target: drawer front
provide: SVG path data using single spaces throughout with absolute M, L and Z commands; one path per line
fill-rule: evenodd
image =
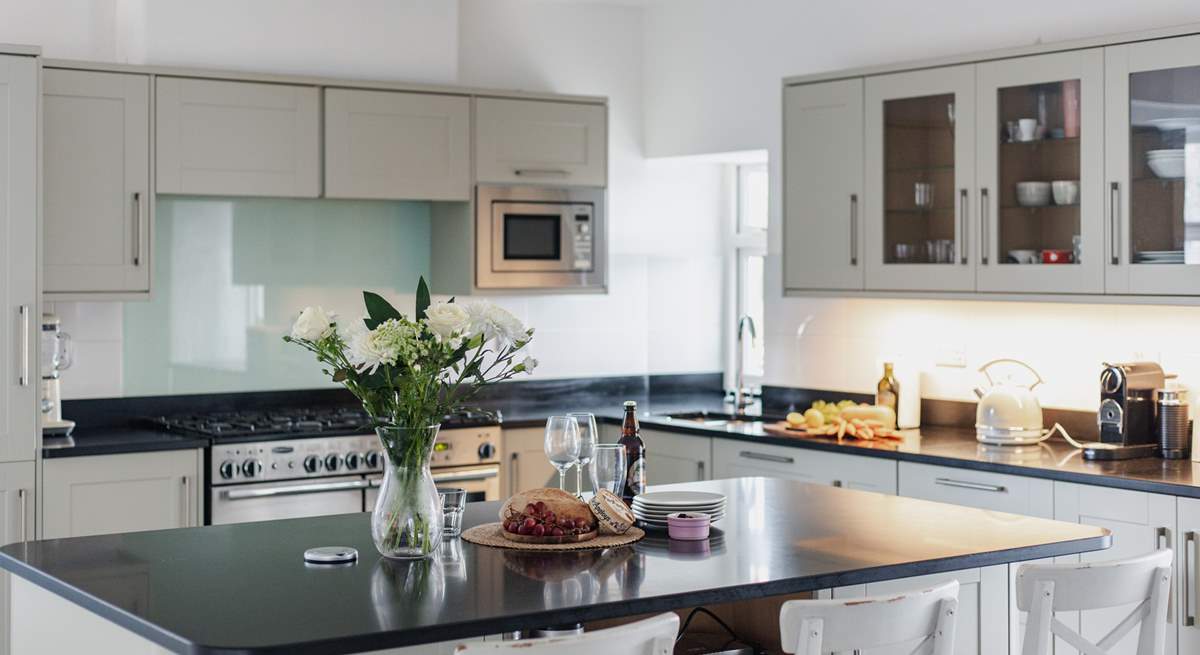
M 736 477 L 740 475 L 763 475 L 794 479 L 807 479 L 803 472 L 798 469 L 797 463 L 805 452 L 799 449 L 763 444 L 756 444 L 739 441 L 717 439 L 713 446 L 714 459 L 716 478 Z
M 899 495 L 904 496 L 1010 513 L 1050 518 L 1053 514 L 1053 486 L 1050 481 L 1006 474 L 905 462 L 901 462 L 899 468 Z
M 507 184 L 605 186 L 607 179 L 607 113 L 604 105 L 488 98 L 478 98 L 475 108 L 476 179 L 480 182 Z

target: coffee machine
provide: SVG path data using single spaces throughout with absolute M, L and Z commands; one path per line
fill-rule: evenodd
M 1099 443 L 1086 444 L 1091 448 L 1084 448 L 1087 459 L 1125 459 L 1155 455 L 1157 448 L 1155 392 L 1165 387 L 1167 376 L 1158 363 L 1152 362 L 1105 363 L 1100 376 L 1100 405 L 1098 413 Z
M 73 440 L 70 435 L 75 426 L 73 421 L 63 419 L 61 409 L 61 400 L 60 373 L 71 366 L 71 357 L 69 347 L 70 335 L 62 331 L 60 318 L 52 314 L 43 314 L 41 332 L 41 362 L 42 380 L 41 421 L 43 437 L 43 448 L 67 447 L 73 445 Z

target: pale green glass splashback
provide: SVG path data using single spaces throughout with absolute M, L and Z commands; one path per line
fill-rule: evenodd
M 156 204 L 153 298 L 150 302 L 127 302 L 124 308 L 124 391 L 128 396 L 308 388 L 330 385 L 310 353 L 280 340 L 301 308 L 316 304 L 346 316 L 362 315 L 361 289 L 379 291 L 408 313 L 419 276 L 430 276 L 430 204 L 425 202 L 401 202 L 160 196 Z

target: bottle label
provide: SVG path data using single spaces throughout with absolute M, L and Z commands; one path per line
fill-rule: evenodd
M 881 391 L 877 393 L 876 405 L 887 406 L 896 409 L 897 401 L 895 393 L 891 391 Z
M 627 486 L 634 496 L 645 492 L 645 459 L 640 457 L 629 465 L 627 476 Z

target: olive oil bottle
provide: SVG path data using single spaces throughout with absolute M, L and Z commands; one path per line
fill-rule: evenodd
M 894 367 L 892 362 L 885 362 L 883 375 L 877 384 L 875 399 L 875 404 L 889 407 L 894 411 L 898 412 L 899 408 L 899 401 L 900 389 L 894 373 Z

